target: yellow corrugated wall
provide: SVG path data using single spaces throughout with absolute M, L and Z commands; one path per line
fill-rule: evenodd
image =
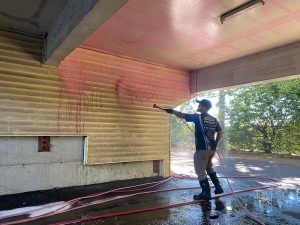
M 59 80 L 56 67 L 41 65 L 42 40 L 17 34 L 0 31 L 0 111 L 1 115 L 0 130 L 1 135 L 52 135 L 57 134 L 57 113 L 59 98 Z M 69 132 L 73 132 L 70 128 Z
M 72 52 L 58 67 L 44 65 L 40 63 L 42 44 L 41 40 L 24 36 L 0 31 L 0 91 L 1 135 L 88 135 L 88 145 L 87 164 L 100 164 L 164 159 L 167 164 L 169 163 L 169 116 L 151 107 L 154 103 L 170 107 L 182 102 L 190 96 L 189 81 L 189 76 L 187 72 L 177 70 L 95 51 L 81 47 Z

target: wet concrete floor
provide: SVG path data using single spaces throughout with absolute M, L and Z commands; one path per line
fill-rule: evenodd
M 283 184 L 280 188 L 268 189 L 240 194 L 238 194 L 239 199 L 248 209 L 253 215 L 266 224 L 300 224 L 300 166 L 278 162 L 271 159 L 262 160 L 233 156 L 229 157 L 224 157 L 224 162 L 229 174 L 233 176 L 243 175 L 248 176 L 266 176 L 278 178 Z M 80 224 L 110 224 L 119 225 L 123 224 L 138 225 L 161 225 L 174 224 L 178 225 L 199 224 L 255 224 L 244 217 L 245 213 L 241 208 L 237 202 L 238 201 L 231 196 L 226 197 L 199 204 L 195 204 L 132 215 L 114 217 L 86 222 Z M 134 196 L 109 202 L 83 208 L 79 210 L 57 215 L 43 219 L 29 222 L 26 224 L 49 224 L 68 220 L 92 217 L 105 214 L 152 207 L 183 202 L 191 201 L 194 194 L 200 192 L 200 190 L 186 190 L 148 194 L 140 196 Z M 195 176 L 193 166 L 193 152 L 189 151 L 176 151 L 172 153 L 172 170 L 177 173 L 181 173 Z M 155 190 L 182 187 L 193 187 L 199 185 L 197 181 L 177 179 L 173 179 L 168 182 L 150 190 Z M 231 179 L 232 186 L 235 190 L 246 189 L 267 184 L 270 182 L 240 179 Z M 97 200 L 101 200 L 114 197 L 116 195 L 112 195 L 82 201 L 78 205 L 83 205 Z M 219 162 L 214 159 L 215 168 L 219 175 L 223 175 Z M 225 192 L 229 192 L 228 184 L 223 179 L 222 182 Z M 118 185 L 122 186 L 121 181 Z M 124 182 L 125 186 L 129 184 Z

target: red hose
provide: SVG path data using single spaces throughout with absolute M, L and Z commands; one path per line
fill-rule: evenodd
M 49 225 L 64 225 L 71 224 L 88 221 L 102 219 L 112 217 L 122 216 L 126 215 L 142 213 L 152 211 L 170 208 L 178 207 L 186 205 L 195 204 L 197 204 L 204 201 L 205 200 L 198 200 L 196 201 L 191 201 L 168 205 L 160 206 L 149 208 L 134 210 L 127 211 L 123 212 L 108 214 L 86 218 L 72 220 L 51 224 Z M 263 189 L 272 188 L 276 186 L 271 185 L 270 186 L 266 186 L 259 188 L 255 188 L 244 190 L 235 191 L 235 194 L 240 193 L 253 191 Z M 224 194 L 213 196 L 212 199 L 228 196 L 233 194 L 231 193 L 226 193 Z M 183 189 L 177 188 L 181 191 Z M 155 193 L 154 191 L 150 193 Z M 164 190 L 162 191 L 166 191 L 168 190 Z M 198 186 L 197 189 L 199 188 Z
M 226 169 L 225 168 L 222 160 L 218 152 L 216 151 L 218 156 L 221 163 L 222 168 L 227 182 L 234 197 L 242 208 L 244 209 L 247 214 L 247 216 L 246 218 L 250 219 L 260 225 L 265 225 L 265 224 L 255 217 L 240 201 L 237 197 L 229 181 L 229 180 Z M 183 119 L 181 119 L 182 121 L 188 129 L 194 133 L 195 131 L 191 128 L 190 127 Z
M 187 175 L 177 174 L 173 173 L 172 176 L 164 180 L 156 182 L 152 182 L 143 184 L 120 188 L 104 192 L 101 192 L 82 197 L 76 198 L 67 202 L 65 205 L 51 212 L 38 216 L 5 223 L 2 223 L 2 225 L 8 225 L 28 222 L 48 217 L 57 214 L 64 213 L 86 207 L 106 202 L 110 202 L 118 199 L 122 199 L 134 196 L 154 193 L 172 191 L 193 189 L 197 189 L 200 187 L 180 188 L 176 188 L 170 189 L 141 192 L 118 197 L 113 199 L 103 200 L 97 201 L 81 206 L 76 207 L 60 212 L 59 211 L 68 206 L 72 206 L 81 200 L 91 198 L 98 197 L 110 193 L 118 193 L 123 192 L 123 193 L 140 191 L 155 187 L 166 182 L 170 180 L 174 177 L 181 179 L 186 179 L 199 180 L 195 177 L 191 177 Z M 276 179 L 267 177 L 263 177 L 235 176 L 228 176 L 222 160 L 218 152 L 217 152 L 225 176 L 220 178 L 224 178 L 226 179 L 231 190 L 231 193 L 222 194 L 220 195 L 214 196 L 211 198 L 218 198 L 233 195 L 241 206 L 245 210 L 247 214 L 247 218 L 252 220 L 261 225 L 265 225 L 263 223 L 253 216 L 249 210 L 244 206 L 237 197 L 236 194 L 240 193 L 253 191 L 277 187 L 282 184 Z M 190 201 L 186 202 L 155 207 L 116 213 L 108 214 L 86 218 L 66 221 L 53 224 L 51 225 L 56 225 L 60 224 L 62 225 L 82 222 L 92 220 L 103 219 L 105 218 L 140 213 L 157 210 L 182 206 L 185 205 L 196 204 L 202 201 Z M 249 179 L 262 179 L 277 182 L 277 184 L 263 186 L 244 190 L 234 191 L 229 181 L 229 178 Z M 34 212 L 47 208 L 46 206 L 39 209 L 32 210 L 25 213 L 18 213 L 7 216 L 0 217 L 0 219 L 9 218 Z M 183 121 L 190 130 L 194 132 L 187 124 Z
M 247 218 L 250 219 L 255 222 L 259 224 L 260 225 L 266 225 L 258 219 L 243 205 L 238 198 L 235 193 L 232 187 L 228 177 L 227 172 L 225 168 L 222 160 L 218 152 L 217 153 L 217 154 L 221 163 L 222 168 L 224 172 L 224 174 L 226 178 L 227 182 L 234 197 L 242 208 L 246 211 L 247 215 Z
M 99 216 L 82 219 L 77 220 L 73 220 L 57 223 L 58 224 L 69 224 L 77 222 L 82 222 L 90 219 L 91 220 L 101 219 L 111 217 L 144 212 L 157 210 L 161 209 L 166 208 L 178 207 L 183 205 L 194 204 L 201 202 L 202 201 L 190 201 L 176 204 L 161 206 L 156 207 L 137 210 L 133 210 L 125 212 L 118 213 L 112 214 L 107 214 Z M 28 222 L 48 217 L 56 214 L 64 213 L 95 205 L 106 202 L 111 202 L 117 199 L 107 199 L 109 200 L 103 200 L 97 201 L 81 206 L 75 207 L 71 209 L 66 210 L 62 212 L 57 212 L 58 210 L 40 216 L 29 218 L 19 220 L 5 223 L 1 224 L 4 225 L 15 224 Z M 199 187 L 192 187 L 188 188 L 177 188 L 161 190 L 157 190 L 137 193 L 123 196 L 116 198 L 118 199 L 122 199 L 134 196 L 163 192 L 194 189 L 199 189 Z M 146 184 L 141 184 L 143 185 L 138 185 L 116 189 L 111 191 L 98 193 L 80 198 L 74 199 L 69 202 L 74 202 L 74 200 L 81 199 L 91 198 L 91 196 L 95 197 L 103 195 L 105 193 L 113 193 L 115 190 L 136 188 L 138 186 L 143 186 Z M 257 188 L 253 188 L 244 190 L 235 191 L 234 194 L 259 190 L 276 187 L 282 185 L 278 183 L 277 184 L 262 186 Z M 168 181 L 174 177 L 181 179 L 189 179 L 196 180 L 197 178 L 184 175 L 180 175 L 174 173 L 173 176 L 165 180 L 157 182 L 147 183 L 152 185 L 153 187 L 153 183 L 162 183 Z M 278 180 L 273 178 L 263 177 L 256 177 L 239 176 L 235 177 L 229 177 L 232 178 L 244 179 L 251 178 L 256 178 L 274 181 L 277 182 Z M 212 197 L 214 198 L 219 197 L 223 197 L 228 196 L 234 193 L 227 193 L 223 194 Z M 219 178 L 224 178 L 223 176 Z
M 242 208 L 246 211 L 247 215 L 247 218 L 252 220 L 260 225 L 265 225 L 264 223 L 259 220 L 252 214 L 251 213 L 240 201 L 235 194 L 235 193 L 229 181 L 226 169 L 225 168 L 222 160 L 218 152 L 216 151 L 218 156 L 221 163 L 222 168 L 226 179 L 232 193 L 234 197 L 238 202 Z M 182 121 L 188 129 L 194 133 L 195 131 L 191 128 L 190 127 L 183 119 L 181 119 Z
M 153 182 L 152 182 L 126 187 L 110 190 L 111 191 L 101 192 L 97 193 L 81 197 L 73 199 L 67 202 L 61 207 L 53 211 L 42 215 L 54 214 L 54 213 L 59 211 L 62 209 L 73 205 L 81 200 L 91 198 L 98 197 L 107 194 L 112 193 L 116 193 L 128 192 L 144 190 L 160 185 L 172 179 L 172 177 L 170 177 L 161 181 Z M 39 211 L 43 209 L 47 209 L 48 207 L 49 206 L 45 206 L 40 208 L 31 210 L 24 212 L 17 213 L 8 215 L 9 216 L 4 216 L 0 217 L 0 219 L 8 218 L 17 216 L 31 213 Z M 134 188 L 143 186 L 147 186 L 145 185 L 151 185 L 146 187 L 134 189 Z M 37 217 L 32 217 L 35 218 Z
M 48 213 L 38 216 L 10 222 L 3 224 L 15 224 L 23 222 L 27 222 L 38 219 L 47 217 L 56 214 L 58 214 L 60 210 L 69 206 L 71 206 L 75 204 L 81 200 L 91 198 L 98 197 L 106 194 L 118 192 L 127 192 L 143 190 L 151 188 L 157 186 L 166 182 L 173 178 L 174 177 L 170 177 L 161 181 L 153 182 L 152 182 L 136 185 L 120 188 L 119 188 L 104 192 L 101 192 L 73 199 L 67 202 L 61 207 Z M 44 206 L 44 207 L 27 211 L 26 212 L 22 212 L 0 217 L 0 219 L 16 217 L 15 216 L 23 215 L 35 212 L 48 208 L 48 206 Z M 138 187 L 145 186 L 147 185 L 151 185 L 146 187 L 137 189 L 132 189 Z M 78 209 L 76 207 L 71 209 L 72 210 Z M 70 209 L 68 210 L 62 211 L 65 212 L 70 211 Z

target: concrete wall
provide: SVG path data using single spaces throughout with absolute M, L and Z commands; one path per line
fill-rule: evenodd
M 43 190 L 62 187 L 76 186 L 107 182 L 113 180 L 121 180 L 142 177 L 148 177 L 158 175 L 153 173 L 153 161 L 114 164 L 87 166 L 83 165 L 83 137 L 51 137 L 51 152 L 38 152 L 38 137 L 0 137 L 0 195 L 12 194 L 38 190 Z
M 240 86 L 245 86 L 251 84 L 255 84 L 268 81 L 297 78 L 300 73 L 300 42 L 297 42 L 269 50 L 230 61 L 216 65 L 211 66 L 197 70 L 191 71 L 191 92 L 193 93 L 216 89 Z

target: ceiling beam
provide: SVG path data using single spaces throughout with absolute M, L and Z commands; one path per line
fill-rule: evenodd
M 275 80 L 280 80 L 296 78 L 300 77 L 300 42 L 296 42 L 291 44 L 286 45 L 247 56 L 215 65 L 191 71 L 191 93 L 196 93 L 211 90 L 222 89 L 232 87 L 248 86 L 250 84 L 256 84 L 274 81 Z
M 68 2 L 46 37 L 43 52 L 43 63 L 51 65 L 58 65 L 60 61 L 64 59 L 70 52 L 78 46 L 91 34 L 100 26 L 106 22 L 113 14 L 125 4 L 128 0 L 80 0 L 73 0 Z

